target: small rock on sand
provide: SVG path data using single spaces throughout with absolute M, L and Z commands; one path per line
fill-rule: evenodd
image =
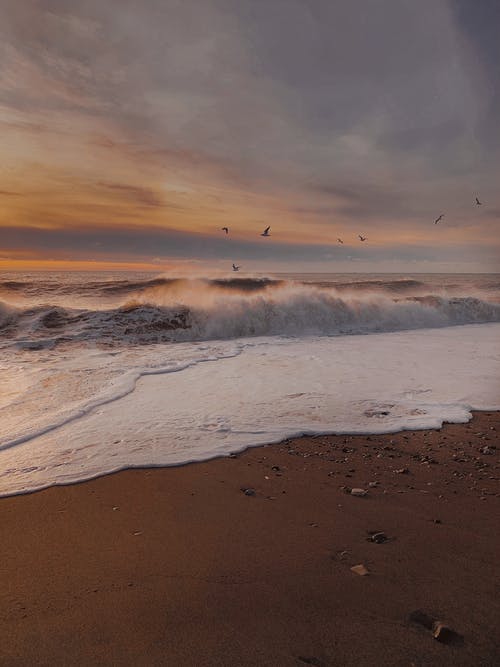
M 462 638 L 455 631 L 445 624 L 439 621 L 435 621 L 432 627 L 433 637 L 438 641 L 446 644 L 455 642 Z
M 450 644 L 461 644 L 464 638 L 447 625 L 441 621 L 437 620 L 422 610 L 419 609 L 413 612 L 409 616 L 409 620 L 414 623 L 418 624 L 431 631 L 434 638 L 441 643 Z
M 358 497 L 363 497 L 367 495 L 367 490 L 360 488 L 352 488 L 350 492 L 350 495 Z
M 369 574 L 369 570 L 362 564 L 358 564 L 358 565 L 353 566 L 349 569 L 353 572 L 361 576 L 365 576 Z
M 367 540 L 377 544 L 381 544 L 388 541 L 389 538 L 386 536 L 384 532 L 380 531 L 375 531 L 377 532 L 371 532 L 369 538 L 368 536 Z
M 256 494 L 255 490 L 252 488 L 242 488 L 241 491 L 247 496 L 255 496 Z

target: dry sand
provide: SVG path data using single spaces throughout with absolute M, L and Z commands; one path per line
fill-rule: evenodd
M 500 665 L 498 643 L 500 566 L 498 460 L 499 413 L 479 413 L 468 425 L 446 425 L 443 429 L 378 436 L 302 438 L 272 446 L 255 448 L 235 457 L 177 468 L 125 471 L 88 482 L 0 500 L 0 563 L 1 665 L 55 665 L 290 666 Z M 407 619 L 417 608 L 445 622 L 464 638 L 448 644 L 439 643 L 424 626 Z M 379 544 L 367 541 L 369 531 L 383 531 L 390 540 Z M 366 497 L 349 496 L 345 487 L 368 489 Z M 349 568 L 362 564 L 370 571 L 362 577 Z M 255 495 L 244 495 L 242 488 L 255 489 Z

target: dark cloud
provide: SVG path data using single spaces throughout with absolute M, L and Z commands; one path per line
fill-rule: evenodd
M 396 185 L 391 188 L 361 183 L 357 186 L 353 185 L 317 185 L 312 188 L 316 196 L 331 198 L 333 211 L 338 216 L 339 214 L 354 221 L 369 219 L 400 220 L 414 217 L 418 214 L 415 208 L 415 202 L 412 201 L 411 194 L 405 191 L 398 190 Z
M 276 263 L 305 261 L 318 263 L 351 261 L 362 262 L 400 261 L 419 262 L 460 261 L 467 252 L 467 247 L 460 244 L 453 244 L 443 249 L 434 245 L 416 244 L 402 244 L 397 247 L 370 246 L 370 242 L 361 246 L 356 236 L 344 237 L 344 245 L 326 244 L 293 245 L 280 242 L 275 237 L 248 241 L 198 234 L 141 226 L 117 229 L 107 228 L 79 228 L 53 229 L 5 227 L 1 229 L 0 247 L 3 252 L 13 251 L 18 256 L 22 256 L 24 249 L 34 248 L 48 256 L 68 260 L 76 259 L 83 260 L 112 257 L 116 261 L 164 259 L 187 259 L 195 257 L 211 261 L 227 260 L 268 262 L 270 271 Z M 495 259 L 495 251 L 486 243 L 478 248 L 479 254 L 490 262 Z M 28 258 L 32 251 L 25 251 Z
M 496 0 L 482 0 L 478 2 L 470 2 L 470 0 L 452 0 L 451 4 L 459 31 L 467 40 L 469 51 L 463 51 L 464 65 L 469 69 L 470 75 L 477 78 L 483 106 L 483 117 L 477 127 L 477 133 L 483 142 L 487 151 L 498 150 L 500 143 L 500 134 L 498 130 L 498 121 L 500 110 L 500 71 L 499 67 L 500 57 L 500 3 Z
M 5 227 L 1 229 L 0 247 L 5 251 L 36 247 L 39 251 L 54 252 L 68 252 L 68 259 L 76 254 L 80 257 L 99 254 L 111 254 L 116 257 L 150 257 L 154 256 L 176 258 L 204 257 L 210 259 L 230 259 L 235 257 L 244 258 L 277 260 L 322 257 L 332 252 L 332 247 L 327 245 L 315 245 L 304 247 L 281 243 L 270 239 L 250 241 L 229 239 L 224 235 L 219 238 L 207 235 L 141 226 L 142 227 L 98 228 L 88 228 L 44 229 L 36 227 Z M 333 247 L 333 252 L 339 251 Z

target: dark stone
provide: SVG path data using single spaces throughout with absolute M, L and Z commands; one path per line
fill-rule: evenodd
M 381 531 L 373 533 L 372 533 L 368 539 L 370 541 L 377 544 L 381 544 L 387 542 L 389 538 Z
M 457 633 L 452 629 L 448 626 L 440 621 L 434 621 L 432 628 L 434 638 L 441 643 L 448 644 L 461 644 L 463 641 L 463 637 Z

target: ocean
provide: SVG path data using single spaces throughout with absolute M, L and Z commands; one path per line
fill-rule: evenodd
M 184 276 L 130 272 L 54 273 L 0 273 L 0 495 L 8 495 L 91 478 L 127 467 L 174 465 L 216 457 L 300 434 L 341 433 L 389 433 L 402 429 L 439 427 L 444 421 L 467 422 L 473 409 L 500 409 L 500 275 L 297 274 Z

